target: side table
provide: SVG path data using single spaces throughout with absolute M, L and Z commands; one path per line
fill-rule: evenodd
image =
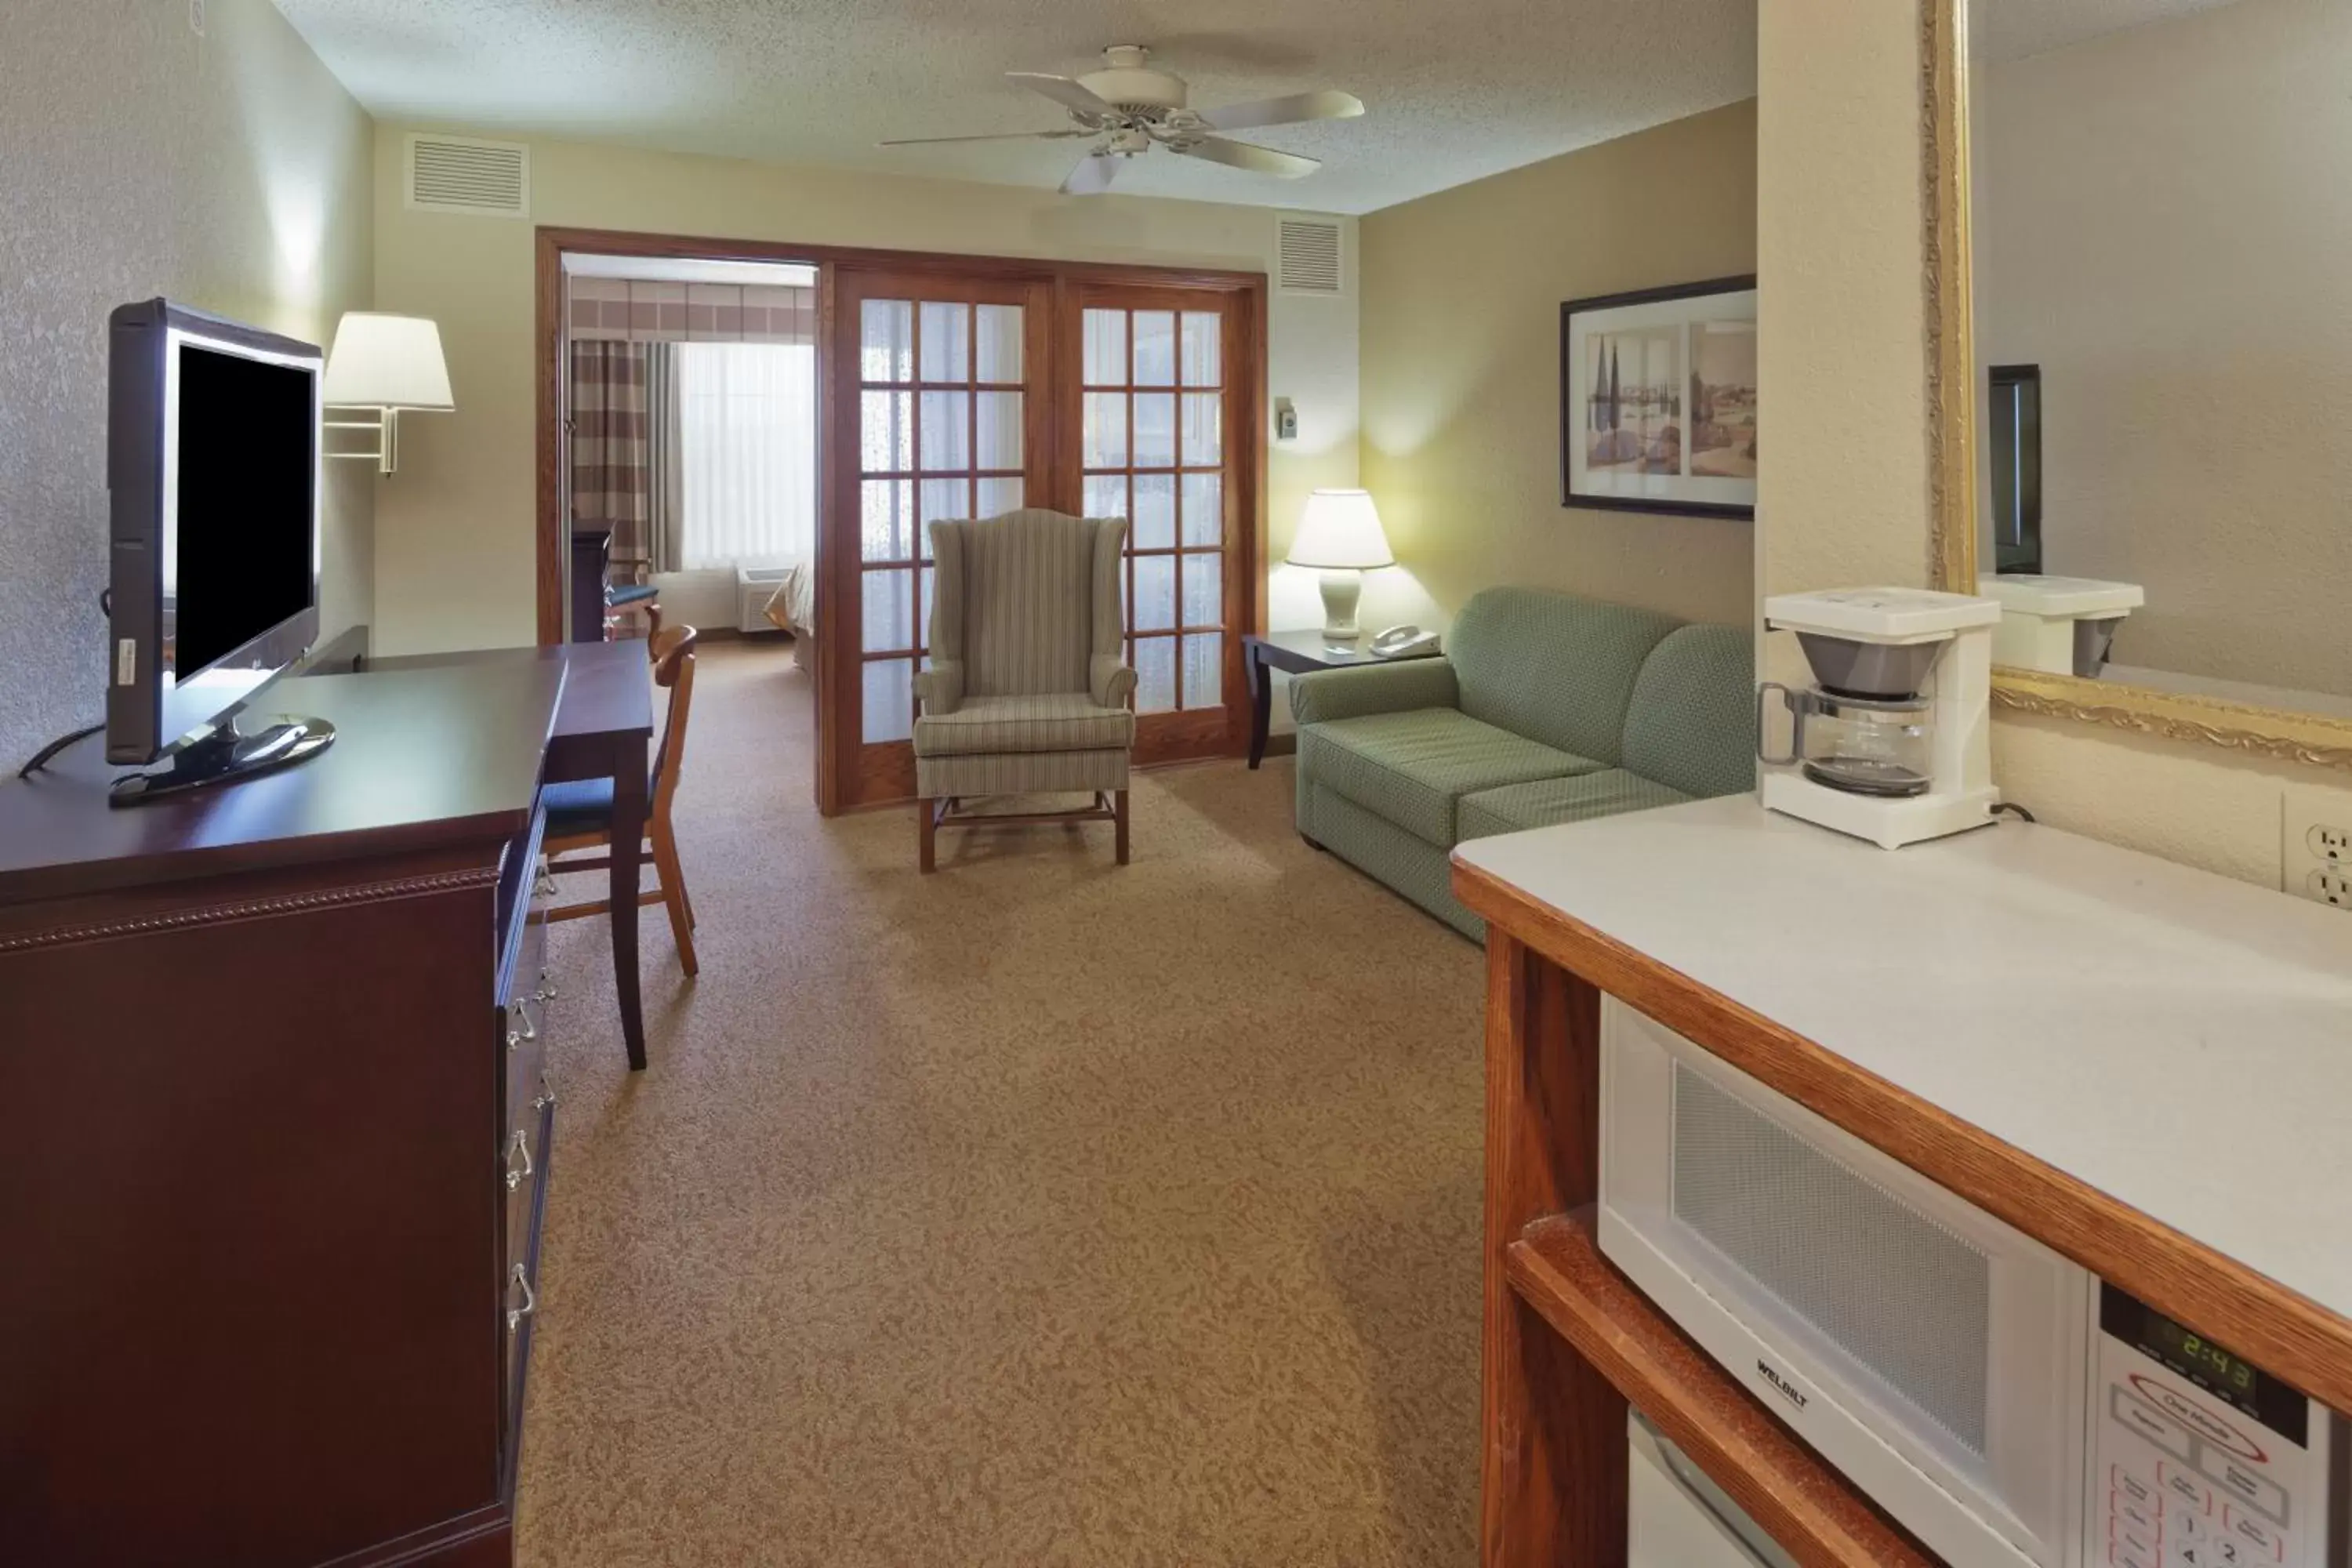
M 1245 636 L 1243 639 L 1243 658 L 1252 702 L 1252 725 L 1248 765 L 1253 771 L 1260 766 L 1267 742 L 1271 714 L 1272 668 L 1294 674 L 1438 656 L 1440 649 L 1433 647 L 1392 659 L 1371 654 L 1369 633 L 1351 646 L 1331 646 L 1319 630 L 1311 629 Z

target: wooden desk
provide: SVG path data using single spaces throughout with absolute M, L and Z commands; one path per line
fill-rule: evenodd
M 1677 1360 L 1678 1332 L 1599 1257 L 1576 1213 L 1597 1200 L 1600 997 L 1612 994 L 1948 1189 L 2343 1412 L 2352 1399 L 2352 1148 L 2341 1132 L 2352 1077 L 2352 923 L 2339 912 L 2045 827 L 2011 823 L 1892 853 L 1763 811 L 1745 795 L 1472 842 L 1454 852 L 1454 892 L 1489 922 L 1483 1550 L 1488 1566 L 1564 1563 L 1613 1568 L 1625 1562 L 1623 1407 L 1632 1398 L 1802 1562 L 1861 1565 L 1927 1561 L 1706 1361 Z
M 368 659 L 368 672 L 452 668 L 551 667 L 562 671 L 562 696 L 547 746 L 545 783 L 610 777 L 615 781 L 612 861 L 609 880 L 614 970 L 627 1058 L 633 1071 L 646 1067 L 640 988 L 638 900 L 654 720 L 653 689 L 648 646 L 642 638 L 611 642 L 579 642 L 541 647 L 467 651 Z
M 564 671 L 530 663 L 286 679 L 263 708 L 316 714 L 337 725 L 335 744 L 299 765 L 129 809 L 110 808 L 102 742 L 92 736 L 31 779 L 0 788 L 0 1560 L 63 1568 L 130 1563 L 390 1563 L 478 1568 L 510 1563 L 513 1502 L 554 1106 L 541 1055 L 550 1021 L 533 873 L 541 837 L 539 780 Z

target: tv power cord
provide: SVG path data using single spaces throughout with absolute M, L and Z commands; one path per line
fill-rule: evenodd
M 102 721 L 77 730 L 57 739 L 41 749 L 19 769 L 16 775 L 19 780 L 28 779 L 61 752 L 76 742 L 106 728 Z M 101 613 L 111 618 L 111 593 L 109 587 L 100 591 L 100 599 Z

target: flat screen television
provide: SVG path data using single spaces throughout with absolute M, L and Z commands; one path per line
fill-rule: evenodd
M 280 765 L 317 752 L 333 735 L 323 721 L 282 718 L 250 731 L 237 727 L 239 711 L 307 651 L 318 635 L 323 357 L 317 347 L 156 299 L 119 308 L 110 318 L 110 597 L 107 753 L 110 763 L 163 765 L 118 780 L 114 798 L 126 804 Z

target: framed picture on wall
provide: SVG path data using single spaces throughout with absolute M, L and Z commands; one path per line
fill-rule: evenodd
M 1756 282 L 1752 275 L 1571 301 L 1561 306 L 1561 394 L 1563 506 L 1753 519 L 1758 469 Z

